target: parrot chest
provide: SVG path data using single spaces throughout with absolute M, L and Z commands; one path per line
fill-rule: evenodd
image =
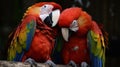
M 66 59 L 65 58 L 64 56 L 64 59 L 68 61 L 65 62 L 65 63 L 71 60 L 72 60 L 78 64 L 79 63 L 84 62 L 82 61 L 87 61 L 88 63 L 89 59 L 89 54 L 86 40 L 85 38 L 73 37 L 71 38 L 70 38 L 69 42 L 65 43 L 63 51 L 64 55 L 65 56 L 66 56 L 65 54 L 67 54 L 67 56 L 70 58 L 66 58 Z M 65 52 L 64 54 L 64 50 L 66 52 L 66 53 Z
M 50 59 L 50 55 L 52 50 L 52 45 L 54 44 L 51 44 L 51 43 L 47 37 L 41 33 L 39 32 L 40 33 L 35 33 L 31 46 L 29 52 L 27 54 L 28 57 L 32 57 L 32 58 L 36 60 L 34 61 L 45 61 L 49 59 Z

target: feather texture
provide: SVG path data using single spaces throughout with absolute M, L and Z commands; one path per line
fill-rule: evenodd
M 14 35 L 12 39 L 11 38 L 10 48 L 8 50 L 8 54 L 9 52 L 8 56 L 8 60 L 11 60 L 20 61 L 24 53 L 24 51 L 28 51 L 30 47 L 31 44 L 30 44 L 32 40 L 32 38 L 34 35 L 36 27 L 36 22 L 35 18 L 28 16 L 30 17 L 25 17 L 23 22 L 22 20 L 23 23 L 20 24 L 22 25 L 19 25 L 14 33 Z
M 62 52 L 63 62 L 63 63 L 67 64 L 68 63 L 72 60 L 73 61 L 77 64 L 82 64 L 82 62 L 86 62 L 91 67 L 104 67 L 105 65 L 105 50 L 107 42 L 105 41 L 108 41 L 107 36 L 105 32 L 102 27 L 101 29 L 100 26 L 98 26 L 96 22 L 92 20 L 92 17 L 86 12 L 81 9 L 82 8 L 76 7 L 71 7 L 73 8 L 68 8 L 64 10 L 61 14 L 59 21 L 59 26 L 64 28 L 68 28 L 70 31 L 69 27 L 72 22 L 72 21 L 77 20 L 79 28 L 77 31 L 72 33 L 69 38 L 67 42 L 64 43 Z M 105 33 L 105 35 L 103 34 Z
M 99 28 L 95 22 L 93 22 L 93 24 L 92 28 L 88 33 L 88 43 L 90 51 L 90 53 L 91 63 L 92 67 L 104 67 L 105 65 L 105 46 L 104 39 L 102 33 Z
M 23 62 L 29 58 L 31 58 L 38 62 L 44 62 L 50 60 L 51 60 L 51 55 L 50 57 L 53 48 L 54 46 L 55 40 L 54 40 L 57 34 L 56 31 L 57 31 L 56 27 L 53 28 L 49 27 L 46 23 L 45 25 L 45 21 L 42 21 L 42 18 L 38 17 L 42 14 L 40 13 L 44 13 L 44 11 L 49 12 L 45 14 L 53 13 L 51 12 L 57 9 L 60 10 L 61 10 L 61 6 L 59 4 L 52 2 L 40 2 L 35 4 L 31 6 L 30 6 L 24 15 L 22 21 L 21 19 L 21 24 L 19 24 L 19 25 L 14 32 L 12 32 L 9 38 L 10 38 L 8 42 L 8 58 L 6 59 L 13 61 L 21 61 Z M 52 15 L 55 16 L 57 15 Z M 50 23 L 49 21 L 48 23 Z M 43 7 L 43 10 L 42 9 Z M 50 12 L 49 11 L 50 9 Z

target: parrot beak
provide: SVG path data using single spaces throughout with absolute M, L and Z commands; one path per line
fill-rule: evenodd
M 60 15 L 60 10 L 58 9 L 53 11 L 49 14 L 46 14 L 40 15 L 40 17 L 44 23 L 51 27 L 57 26 L 56 25 L 58 22 Z
M 69 34 L 69 29 L 67 28 L 61 28 L 62 35 L 64 39 L 64 40 L 68 42 Z
M 52 27 L 56 26 L 56 25 L 58 22 L 60 15 L 60 10 L 58 9 L 53 11 L 52 12 L 52 18 L 53 24 L 52 22 Z
M 73 20 L 73 22 L 71 23 L 69 28 L 61 28 L 62 34 L 63 37 L 65 41 L 68 41 L 69 38 L 71 33 L 69 31 L 77 32 L 79 28 L 79 26 L 77 20 Z

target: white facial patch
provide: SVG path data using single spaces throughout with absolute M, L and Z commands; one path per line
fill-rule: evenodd
M 43 14 L 39 16 L 43 22 L 45 20 L 48 15 L 49 17 L 49 14 Z
M 43 5 L 40 9 L 40 15 L 45 14 L 50 14 L 52 12 L 53 6 L 48 4 Z
M 40 9 L 40 16 L 38 17 L 40 17 L 43 22 L 47 16 L 50 16 L 48 15 L 52 12 L 53 6 L 48 4 L 43 5 Z
M 77 20 L 73 20 L 72 24 L 71 24 L 69 29 L 75 32 L 79 29 L 78 23 Z

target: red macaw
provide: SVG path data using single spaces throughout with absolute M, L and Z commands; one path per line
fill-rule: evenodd
M 44 62 L 51 61 L 51 53 L 54 47 L 55 39 L 55 38 L 57 34 L 57 32 L 56 27 L 55 27 L 58 21 L 60 14 L 60 10 L 62 10 L 62 7 L 58 4 L 54 2 L 39 2 L 41 3 L 37 3 L 28 8 L 28 9 L 24 15 L 20 25 L 18 26 L 14 32 L 12 32 L 9 38 L 8 47 L 9 45 L 8 50 L 8 58 L 6 59 L 13 61 L 20 61 L 24 62 L 25 61 L 29 58 L 31 58 L 38 62 Z
M 89 66 L 94 67 L 104 67 L 105 65 L 105 46 L 103 32 L 102 34 L 101 30 L 98 25 L 94 22 L 89 14 L 81 9 L 82 8 L 76 7 L 71 7 L 73 8 L 68 8 L 64 10 L 63 11 L 60 16 L 58 24 L 61 28 L 62 34 L 65 41 L 62 49 L 62 59 L 64 64 L 71 64 L 75 67 L 79 66 L 81 67 L 85 67 Z

